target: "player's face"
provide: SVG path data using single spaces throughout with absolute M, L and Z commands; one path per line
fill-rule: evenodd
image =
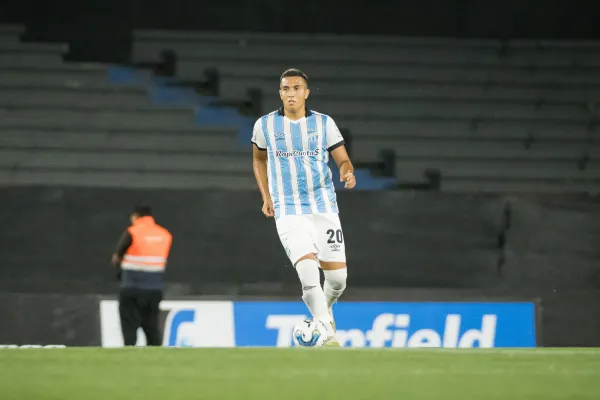
M 280 96 L 285 109 L 292 111 L 296 111 L 305 108 L 305 102 L 310 92 L 306 85 L 305 80 L 301 77 L 293 76 L 295 77 L 285 77 L 281 80 L 280 87 Z

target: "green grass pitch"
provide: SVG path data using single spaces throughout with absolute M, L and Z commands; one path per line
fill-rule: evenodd
M 402 399 L 450 399 L 505 400 L 594 399 L 600 399 L 600 349 L 462 350 L 439 349 L 365 350 L 335 349 L 269 349 L 265 348 L 227 349 L 131 348 L 127 349 L 70 348 L 66 349 L 0 349 L 0 400 L 34 400 L 207 399 L 275 399 L 280 400 L 305 399 Z

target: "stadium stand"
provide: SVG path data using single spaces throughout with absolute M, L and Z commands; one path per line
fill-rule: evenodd
M 600 90 L 600 45 L 595 43 L 520 41 L 514 42 L 284 35 L 143 31 L 134 33 L 133 63 L 140 66 L 157 64 L 167 49 L 176 55 L 175 77 L 156 76 L 150 69 L 62 61 L 69 48 L 64 44 L 19 42 L 24 27 L 9 25 L 0 28 L 0 74 L 0 183 L 21 184 L 47 183 L 92 186 L 166 188 L 254 188 L 248 144 L 251 127 L 258 114 L 278 108 L 277 77 L 285 68 L 300 67 L 310 75 L 312 92 L 309 107 L 329 114 L 352 136 L 352 157 L 356 164 L 373 168 L 356 170 L 362 189 L 379 189 L 399 185 L 428 188 L 438 181 L 444 191 L 597 191 L 600 186 L 600 170 L 596 103 Z M 192 85 L 206 81 L 215 69 L 219 75 L 214 93 L 198 92 Z M 384 152 L 391 155 L 392 178 L 380 178 Z M 240 111 L 239 104 L 255 103 L 257 90 L 261 95 L 251 112 Z
M 76 186 L 190 188 L 255 188 L 255 183 L 251 172 L 249 150 L 238 147 L 237 131 L 228 127 L 201 127 L 195 124 L 192 103 L 178 104 L 169 98 L 169 90 L 154 81 L 148 73 L 141 72 L 136 75 L 144 79 L 140 84 L 127 86 L 110 84 L 114 69 L 107 65 L 63 62 L 63 56 L 68 50 L 67 45 L 42 43 L 21 43 L 18 38 L 23 32 L 23 27 L 10 25 L 0 28 L 0 163 L 0 185 L 47 184 L 70 185 Z
M 184 81 L 204 80 L 207 72 L 217 68 L 219 75 L 219 95 L 222 100 L 248 99 L 249 89 L 260 89 L 263 94 L 263 112 L 273 109 L 278 105 L 276 78 L 284 68 L 299 67 L 309 74 L 313 96 L 309 103 L 312 108 L 332 115 L 340 126 L 351 130 L 353 139 L 353 159 L 359 163 L 378 162 L 381 150 L 387 148 L 395 151 L 395 173 L 399 182 L 426 182 L 429 176 L 441 175 L 442 190 L 450 191 L 597 191 L 600 184 L 599 149 L 596 136 L 598 119 L 596 102 L 600 91 L 600 43 L 590 43 L 539 41 L 463 41 L 443 39 L 414 39 L 252 34 L 217 34 L 193 32 L 137 31 L 134 36 L 134 60 L 138 62 L 156 62 L 165 49 L 177 54 L 177 77 Z

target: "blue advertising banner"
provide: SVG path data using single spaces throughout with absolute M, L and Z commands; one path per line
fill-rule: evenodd
M 437 347 L 451 348 L 536 347 L 535 305 L 531 303 L 415 303 L 373 302 L 358 303 L 346 302 L 337 304 L 334 308 L 338 339 L 344 347 Z M 292 330 L 295 324 L 309 316 L 305 305 L 300 302 L 234 302 L 235 340 L 236 346 L 270 346 L 287 347 L 292 346 Z
M 398 348 L 437 347 L 451 348 L 536 347 L 536 325 L 535 304 L 527 302 L 512 303 L 392 302 L 341 302 L 333 307 L 337 328 L 337 337 L 343 347 L 394 347 Z M 293 345 L 292 336 L 293 327 L 309 316 L 306 306 L 300 302 L 162 301 L 160 324 L 164 334 L 163 347 L 239 347 L 250 346 L 289 347 Z M 122 343 L 117 301 L 105 300 L 100 303 L 102 342 L 103 347 L 121 347 Z M 140 330 L 138 345 L 145 345 L 144 337 Z

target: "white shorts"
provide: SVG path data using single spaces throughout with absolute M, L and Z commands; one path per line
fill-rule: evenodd
M 281 216 L 276 222 L 277 230 L 282 244 L 293 266 L 302 257 L 308 254 L 314 253 L 320 261 L 329 262 L 346 262 L 345 247 L 345 243 L 338 214 L 336 213 L 322 213 L 318 214 L 292 215 Z

